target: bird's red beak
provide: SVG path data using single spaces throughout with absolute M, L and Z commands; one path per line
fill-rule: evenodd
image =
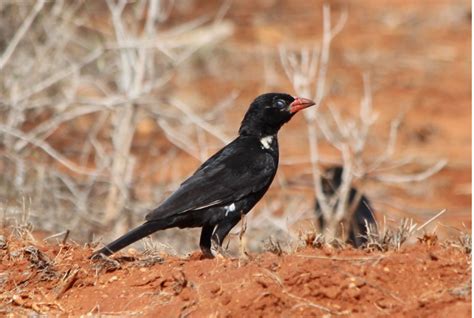
M 316 103 L 309 99 L 297 97 L 294 97 L 295 100 L 290 104 L 290 113 L 294 114 L 295 113 L 305 108 L 315 105 L 315 104 Z

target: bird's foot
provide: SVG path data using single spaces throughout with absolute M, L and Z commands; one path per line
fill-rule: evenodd
M 214 256 L 211 250 L 211 248 L 203 247 L 201 247 L 202 254 L 201 259 L 210 259 L 214 258 Z

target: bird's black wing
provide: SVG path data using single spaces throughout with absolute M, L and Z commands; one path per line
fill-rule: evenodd
M 184 213 L 191 210 L 197 210 L 213 206 L 229 204 L 240 199 L 248 194 L 257 192 L 268 186 L 272 181 L 277 169 L 277 159 L 269 153 L 261 149 L 261 145 L 257 138 L 239 137 L 210 158 L 167 199 L 161 205 L 146 216 L 146 221 L 157 220 Z

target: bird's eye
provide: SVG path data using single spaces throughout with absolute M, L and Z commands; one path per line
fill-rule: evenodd
M 286 101 L 285 101 L 281 99 L 280 99 L 276 101 L 275 104 L 278 108 L 283 108 L 287 106 L 287 105 Z

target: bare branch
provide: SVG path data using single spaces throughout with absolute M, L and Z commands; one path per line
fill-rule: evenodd
M 22 139 L 27 142 L 41 149 L 50 156 L 56 160 L 61 164 L 72 171 L 79 174 L 90 175 L 96 175 L 96 171 L 79 166 L 75 163 L 71 161 L 58 152 L 47 143 L 41 140 L 34 138 L 30 137 L 19 131 L 3 125 L 0 125 L 0 131 L 6 134 Z
M 22 24 L 17 31 L 9 43 L 7 47 L 3 53 L 0 57 L 0 72 L 8 62 L 14 51 L 21 40 L 25 35 L 28 30 L 38 14 L 42 9 L 45 3 L 45 0 L 38 0 L 33 8 Z
M 443 209 L 438 213 L 427 221 L 418 227 L 416 230 L 419 231 L 421 230 L 429 224 L 438 218 L 447 211 L 447 209 Z
M 336 36 L 341 32 L 345 25 L 347 21 L 348 17 L 348 10 L 346 5 L 338 20 L 336 24 L 331 30 L 331 37 L 333 38 Z
M 65 122 L 69 121 L 81 116 L 103 110 L 102 107 L 93 106 L 91 107 L 83 107 L 77 108 L 68 112 L 62 113 L 48 120 L 37 126 L 26 134 L 24 135 L 30 138 L 38 138 L 38 136 L 44 134 L 42 137 L 43 140 L 49 136 L 56 128 Z M 15 144 L 14 149 L 16 152 L 20 152 L 28 143 L 26 140 L 22 139 Z
M 38 83 L 34 85 L 23 93 L 14 99 L 14 103 L 18 103 L 23 101 L 38 93 L 39 93 L 71 75 L 73 73 L 99 58 L 104 52 L 100 47 L 89 54 L 81 61 L 76 64 L 73 64 L 69 67 L 52 74 L 45 79 Z
M 447 164 L 447 160 L 440 160 L 435 164 L 427 169 L 419 173 L 403 175 L 383 174 L 379 174 L 373 177 L 377 180 L 387 183 L 400 183 L 419 182 L 424 180 L 432 176 L 442 170 Z
M 230 142 L 231 140 L 230 138 L 220 131 L 206 122 L 199 116 L 194 113 L 186 104 L 175 98 L 171 98 L 170 103 L 171 105 L 182 111 L 185 116 L 190 119 L 190 121 L 215 137 L 225 144 Z

